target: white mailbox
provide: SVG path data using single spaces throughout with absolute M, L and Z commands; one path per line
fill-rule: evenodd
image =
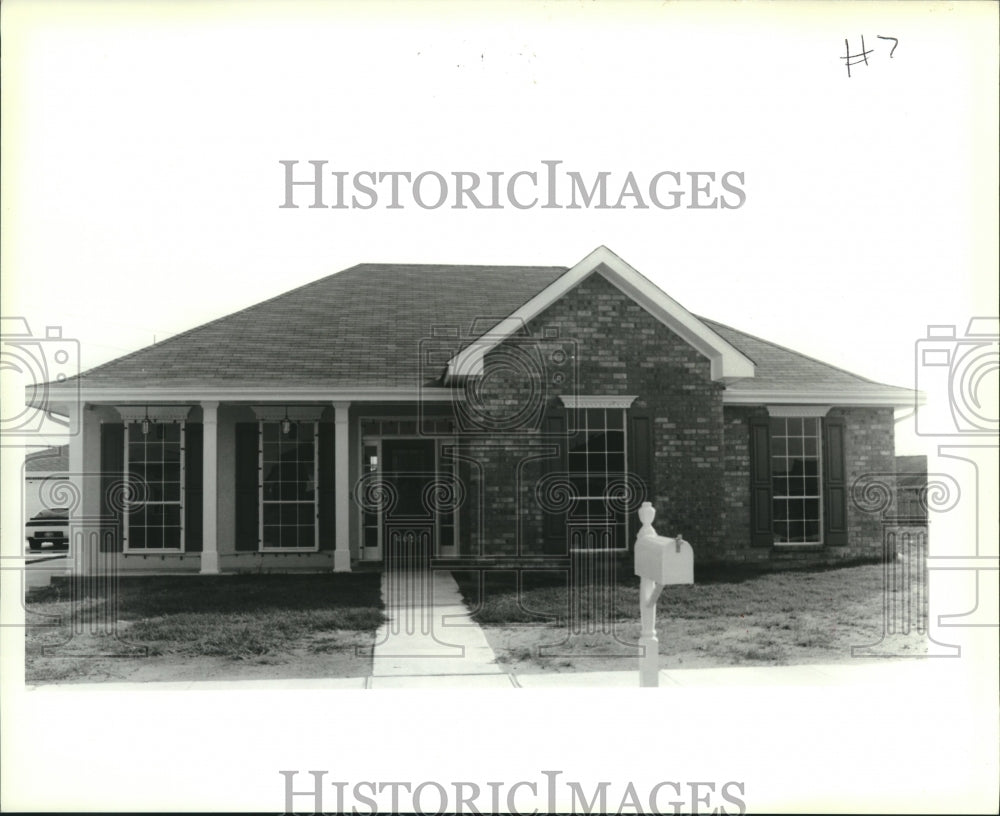
M 638 513 L 642 526 L 638 532 L 634 549 L 634 560 L 635 574 L 640 577 L 639 598 L 641 627 L 639 641 L 642 651 L 639 661 L 640 687 L 657 687 L 659 683 L 659 649 L 656 631 L 656 605 L 663 588 L 668 585 L 693 584 L 693 551 L 691 545 L 679 535 L 673 538 L 658 535 L 652 525 L 656 513 L 650 502 L 643 502 Z
M 638 577 L 649 579 L 661 585 L 694 584 L 693 564 L 693 548 L 679 535 L 675 538 L 657 535 L 651 524 L 655 512 L 649 503 L 644 503 L 639 512 L 643 525 L 637 536 L 634 552 L 635 573 Z

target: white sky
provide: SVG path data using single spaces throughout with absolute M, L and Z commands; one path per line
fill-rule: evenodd
M 7 0 L 3 14 L 2 313 L 26 317 L 37 334 L 52 324 L 79 341 L 84 369 L 361 261 L 571 265 L 604 243 L 690 310 L 883 382 L 913 385 L 915 345 L 929 324 L 958 324 L 997 309 L 997 30 L 994 4 L 676 4 L 546 3 L 496 6 L 299 3 L 29 3 Z M 331 170 L 539 171 L 541 159 L 563 160 L 563 169 L 648 177 L 661 170 L 745 172 L 747 202 L 740 210 L 494 211 L 284 210 L 281 159 L 327 159 Z M 862 34 L 872 53 L 849 80 L 843 63 L 845 37 L 857 52 Z M 922 450 L 901 426 L 897 451 Z
M 890 10 L 772 6 L 521 5 L 502 13 L 489 6 L 344 7 L 334 4 L 152 4 L 38 4 L 6 4 L 5 66 L 3 313 L 25 315 L 36 333 L 55 323 L 79 342 L 85 368 L 361 261 L 572 264 L 603 242 L 689 309 L 886 383 L 913 384 L 913 345 L 930 323 L 964 324 L 996 299 L 995 86 L 980 80 L 996 73 L 989 9 L 893 5 Z M 661 170 L 743 171 L 748 202 L 739 210 L 420 210 L 283 210 L 282 159 L 327 159 L 331 170 L 541 171 L 541 159 L 558 159 L 587 177 L 601 170 L 647 178 Z M 857 51 L 862 33 L 873 54 L 849 79 L 843 66 L 844 36 Z

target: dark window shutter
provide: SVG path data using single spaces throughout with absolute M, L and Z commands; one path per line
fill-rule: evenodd
M 124 473 L 124 423 L 101 423 L 100 430 L 101 485 L 101 516 L 108 521 L 108 527 L 101 531 L 101 552 L 110 551 L 121 552 L 123 548 L 123 522 L 121 508 Z M 112 500 L 113 493 L 116 498 Z
M 832 417 L 824 419 L 824 540 L 827 545 L 842 546 L 847 544 L 847 517 L 846 508 L 847 494 L 845 464 L 844 463 L 845 423 L 843 417 Z
M 549 437 L 545 443 L 558 447 L 558 455 L 542 460 L 542 477 L 566 471 L 566 416 L 562 408 L 549 411 L 544 421 L 544 431 Z M 547 510 L 543 507 L 543 552 L 548 555 L 565 555 L 567 551 L 566 532 L 566 513 Z
M 185 423 L 185 467 L 184 548 L 186 552 L 202 552 L 203 543 L 203 425 L 199 423 Z
M 637 507 L 644 501 L 653 501 L 654 493 L 654 468 L 653 424 L 651 414 L 641 410 L 631 410 L 627 412 L 628 430 L 628 467 L 630 474 L 639 478 L 645 487 L 644 495 L 637 497 Z M 642 526 L 636 510 L 629 522 L 629 529 L 632 535 Z
M 772 517 L 772 492 L 770 462 L 770 422 L 768 416 L 752 416 L 749 423 L 750 445 L 750 490 L 751 546 L 772 546 L 774 541 Z
M 259 463 L 258 440 L 258 424 L 250 422 L 236 423 L 235 480 L 236 538 L 235 547 L 236 551 L 257 551 L 259 547 L 259 511 L 258 475 Z
M 319 546 L 320 550 L 335 550 L 335 474 L 335 437 L 336 423 L 322 422 L 319 424 L 318 447 L 318 498 Z

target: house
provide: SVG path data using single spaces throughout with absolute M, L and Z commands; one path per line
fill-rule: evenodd
M 71 417 L 70 470 L 80 487 L 78 563 L 86 570 L 224 572 L 251 570 L 351 570 L 417 554 L 440 564 L 551 564 L 573 553 L 628 553 L 638 527 L 636 508 L 647 499 L 657 508 L 657 527 L 693 542 L 698 562 L 833 561 L 881 554 L 881 525 L 849 500 L 851 482 L 863 474 L 894 472 L 893 408 L 912 404 L 913 391 L 879 384 L 689 312 L 607 248 L 599 247 L 572 268 L 361 264 L 122 357 L 49 388 L 50 408 Z

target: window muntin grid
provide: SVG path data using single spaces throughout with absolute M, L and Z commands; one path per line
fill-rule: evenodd
M 185 422 L 157 422 L 148 420 L 148 433 L 142 434 L 143 421 L 125 423 L 124 446 L 124 471 L 127 488 L 124 497 L 123 547 L 125 552 L 132 550 L 151 551 L 167 550 L 184 552 L 184 485 L 185 453 L 184 446 Z
M 821 419 L 813 417 L 772 417 L 770 421 L 773 530 L 776 544 L 793 543 L 822 544 L 822 452 Z
M 283 421 L 260 421 L 259 426 L 259 481 L 260 511 L 259 546 L 261 550 L 318 550 L 318 454 L 318 422 L 290 422 L 287 434 L 282 431 Z
M 450 435 L 455 433 L 455 423 L 453 419 L 444 418 L 436 419 L 425 417 L 420 421 L 411 417 L 395 417 L 387 418 L 365 417 L 360 420 L 360 430 L 362 438 L 411 437 L 420 437 L 431 434 L 438 435 Z
M 609 501 L 612 482 L 621 481 L 627 471 L 625 409 L 611 408 L 578 409 L 578 432 L 571 441 L 567 456 L 567 463 L 575 498 L 566 516 L 569 526 L 583 525 L 614 527 L 615 549 L 628 549 L 627 515 Z M 588 535 L 587 540 L 600 540 Z

